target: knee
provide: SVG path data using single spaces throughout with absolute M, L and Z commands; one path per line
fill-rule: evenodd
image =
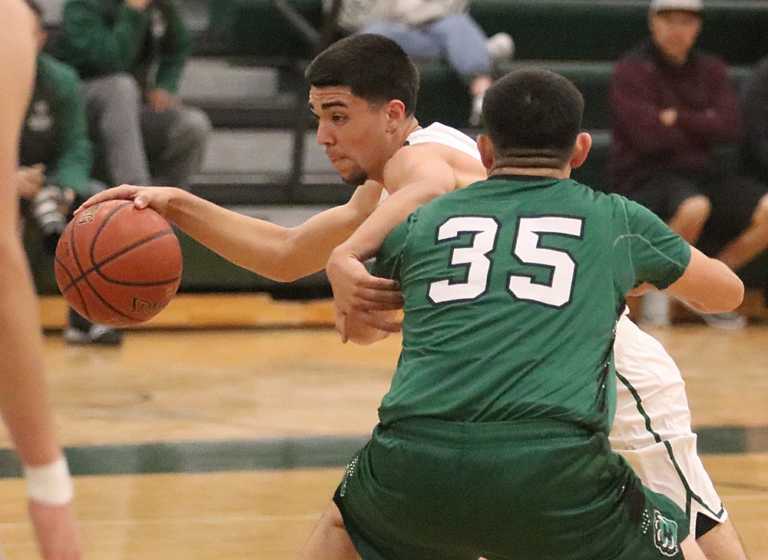
M 109 100 L 113 103 L 124 107 L 133 106 L 138 108 L 141 97 L 141 91 L 137 82 L 133 76 L 125 73 L 119 73 L 101 79 L 101 84 Z
M 212 129 L 212 125 L 206 113 L 201 110 L 194 108 L 184 108 L 180 113 L 176 128 L 176 133 L 180 139 L 184 139 L 191 144 L 198 145 L 204 145 Z
M 434 32 L 445 35 L 451 35 L 457 33 L 474 33 L 479 28 L 472 18 L 466 13 L 460 14 L 452 14 L 441 18 L 434 24 L 432 28 Z
M 703 222 L 709 218 L 712 209 L 710 199 L 703 195 L 697 195 L 687 199 L 677 208 L 676 216 L 681 220 Z
M 768 194 L 767 194 L 761 198 L 753 214 L 753 223 L 758 226 L 768 226 Z

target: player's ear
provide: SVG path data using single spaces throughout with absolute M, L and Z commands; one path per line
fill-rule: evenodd
M 395 127 L 395 125 L 403 121 L 406 117 L 406 110 L 405 105 L 401 100 L 395 99 L 389 100 L 386 105 L 386 115 L 389 126 Z
M 592 139 L 591 134 L 584 132 L 578 134 L 571 157 L 569 164 L 572 169 L 575 169 L 583 165 L 587 158 L 592 146 Z
M 476 141 L 479 152 L 480 152 L 481 160 L 485 168 L 489 171 L 494 167 L 496 157 L 495 154 L 495 148 L 491 139 L 487 134 L 480 134 Z

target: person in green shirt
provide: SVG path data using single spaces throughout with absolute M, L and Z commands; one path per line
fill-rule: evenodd
M 84 82 L 90 125 L 103 156 L 96 159 L 105 167 L 97 169 L 97 175 L 112 183 L 189 185 L 190 177 L 200 169 L 211 125 L 207 117 L 201 110 L 181 105 L 177 95 L 182 74 L 190 49 L 190 37 L 174 0 L 68 0 L 63 7 L 61 37 L 56 50 L 58 56 L 76 68 Z
M 404 299 L 403 346 L 392 384 L 379 409 L 380 422 L 371 439 L 349 465 L 333 499 L 358 552 L 363 559 L 437 558 L 462 560 L 516 558 L 622 559 L 705 558 L 689 531 L 686 515 L 669 499 L 645 488 L 625 461 L 610 450 L 608 436 L 615 406 L 615 370 L 612 347 L 626 293 L 646 284 L 665 289 L 703 311 L 727 311 L 739 305 L 744 285 L 724 264 L 698 253 L 647 209 L 620 196 L 598 193 L 568 177 L 587 158 L 592 138 L 580 131 L 584 102 L 578 90 L 566 78 L 544 70 L 528 69 L 510 73 L 489 89 L 482 109 L 487 131 L 477 142 L 489 179 L 446 194 L 417 209 L 381 243 L 369 220 L 333 253 L 326 269 L 338 298 L 347 285 L 338 277 L 350 259 L 358 262 L 376 253 L 376 274 L 398 281 Z M 348 310 L 347 330 L 352 341 L 365 330 Z M 304 558 L 321 557 L 306 550 Z
M 91 177 L 93 162 L 92 144 L 89 139 L 86 113 L 81 83 L 75 70 L 42 51 L 48 38 L 42 23 L 43 14 L 40 5 L 33 0 L 24 0 L 36 16 L 35 35 L 38 48 L 37 67 L 34 88 L 21 133 L 19 152 L 20 166 L 16 174 L 16 186 L 21 199 L 23 215 L 29 216 L 40 232 L 44 249 L 52 254 L 75 202 L 84 200 L 97 191 L 103 189 L 103 185 Z M 116 345 L 122 342 L 122 334 L 114 329 L 101 325 L 95 325 L 70 309 L 67 328 L 64 332 L 65 342 L 82 344 L 90 343 Z

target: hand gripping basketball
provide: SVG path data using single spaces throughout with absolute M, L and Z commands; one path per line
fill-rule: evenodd
M 137 209 L 131 200 L 109 200 L 88 207 L 78 212 L 64 230 L 57 247 L 54 267 L 58 287 L 69 303 L 77 312 L 94 322 L 115 326 L 125 326 L 146 321 L 161 311 L 175 295 L 181 281 L 182 257 L 179 242 L 170 225 L 162 216 L 150 208 Z

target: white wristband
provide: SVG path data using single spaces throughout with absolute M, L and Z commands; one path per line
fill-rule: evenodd
M 62 505 L 71 501 L 74 494 L 73 484 L 70 475 L 66 459 L 62 456 L 57 460 L 47 465 L 35 467 L 25 466 L 23 469 L 27 484 L 27 491 L 29 498 L 39 502 L 51 505 Z

